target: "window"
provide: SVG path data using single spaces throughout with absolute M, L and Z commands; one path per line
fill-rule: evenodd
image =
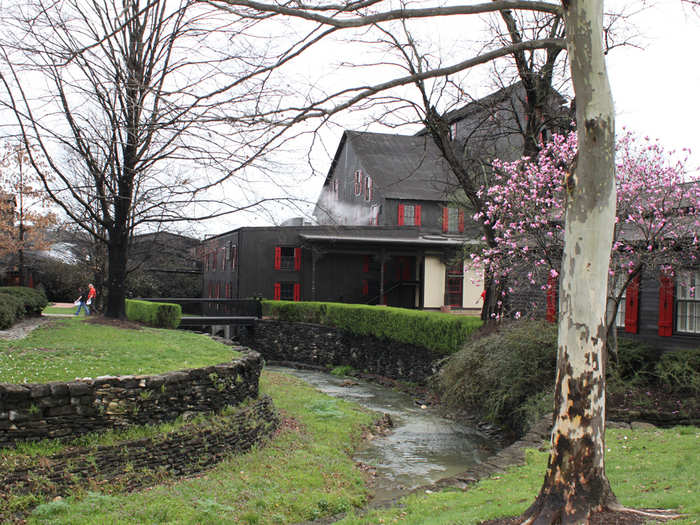
M 625 328 L 626 303 L 626 289 L 621 296 L 616 317 L 616 326 L 619 328 Z
M 464 211 L 454 207 L 443 207 L 442 230 L 445 233 L 464 233 Z
M 401 226 L 405 225 L 414 226 L 421 226 L 421 205 L 403 204 L 398 204 L 398 225 Z
M 700 271 L 689 271 L 679 272 L 676 288 L 677 305 L 676 328 L 677 332 L 692 333 L 700 333 L 700 295 L 697 290 L 697 287 L 700 283 Z
M 370 207 L 370 211 L 369 224 L 372 225 L 378 225 L 378 218 L 380 210 L 380 206 L 378 205 L 374 205 Z
M 337 201 L 339 198 L 339 186 L 337 178 L 332 180 L 332 184 L 333 200 Z
M 274 267 L 278 270 L 288 270 L 299 271 L 301 262 L 301 248 L 279 246 L 275 248 L 275 254 Z
M 292 282 L 278 282 L 274 284 L 274 300 L 295 301 L 300 301 L 300 284 Z
M 236 264 L 237 250 L 237 246 L 230 241 L 228 244 L 227 259 L 229 269 L 234 269 Z
M 457 136 L 457 121 L 455 121 L 450 124 L 450 139 L 452 140 L 456 140 Z
M 370 201 L 372 200 L 373 192 L 373 185 L 372 178 L 366 175 L 364 178 L 364 200 L 366 201 Z
M 362 171 L 357 169 L 354 173 L 354 195 L 357 196 L 361 195 L 363 187 L 362 184 L 363 180 L 362 179 Z

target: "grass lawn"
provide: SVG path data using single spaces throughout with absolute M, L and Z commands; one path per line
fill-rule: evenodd
M 263 372 L 260 391 L 270 395 L 284 420 L 281 429 L 271 442 L 239 456 L 230 456 L 212 470 L 190 479 L 178 480 L 166 473 L 163 484 L 133 493 L 123 493 L 118 486 L 103 486 L 100 492 L 77 491 L 66 498 L 48 502 L 39 494 L 0 497 L 0 514 L 7 510 L 37 507 L 28 518 L 28 523 L 57 524 L 147 524 L 166 523 L 189 524 L 273 524 L 298 523 L 349 511 L 342 524 L 471 524 L 488 519 L 519 514 L 532 502 L 542 483 L 547 457 L 546 453 L 528 451 L 528 465 L 513 468 L 478 484 L 466 492 L 448 490 L 431 494 L 417 494 L 403 499 L 399 506 L 363 514 L 357 510 L 368 502 L 369 492 L 363 475 L 350 456 L 361 439 L 362 431 L 377 416 L 351 403 L 323 395 L 301 381 L 283 374 Z M 93 324 L 80 319 L 59 319 L 18 341 L 0 341 L 0 382 L 43 381 L 109 374 L 152 373 L 205 365 L 232 359 L 231 349 L 208 338 L 191 332 L 152 329 L 132 330 Z M 670 508 L 685 514 L 684 518 L 670 523 L 681 525 L 700 524 L 700 499 L 697 494 L 700 465 L 700 430 L 696 426 L 661 430 L 608 430 L 607 435 L 607 473 L 620 503 L 635 508 Z M 180 423 L 81 437 L 75 444 L 91 447 L 158 432 L 164 433 Z M 0 469 L 26 453 L 39 462 L 61 446 L 54 440 L 15 449 L 0 449 Z
M 84 493 L 36 507 L 28 523 L 73 524 L 149 524 L 170 523 L 193 524 L 268 524 L 297 523 L 327 515 L 347 511 L 366 502 L 368 492 L 362 475 L 350 457 L 350 453 L 359 442 L 363 428 L 377 417 L 351 403 L 323 395 L 299 380 L 283 374 L 263 373 L 260 389 L 273 397 L 274 403 L 285 417 L 281 432 L 268 444 L 243 455 L 231 457 L 200 477 L 166 484 L 150 489 L 128 494 L 118 493 Z M 17 498 L 15 505 L 23 503 Z
M 46 306 L 42 312 L 42 313 L 47 314 L 65 314 L 67 315 L 74 314 L 77 309 L 77 306 L 70 307 L 66 307 Z M 84 310 L 81 310 L 81 316 L 84 315 Z
M 611 429 L 606 432 L 606 471 L 616 496 L 622 504 L 632 508 L 650 508 L 673 509 L 686 515 L 683 519 L 666 522 L 675 525 L 700 524 L 700 498 L 698 494 L 698 475 L 700 471 L 700 430 L 696 427 L 678 427 L 673 429 L 641 430 L 629 430 Z M 358 524 L 449 525 L 474 524 L 484 520 L 519 515 L 533 502 L 542 484 L 547 461 L 547 453 L 530 450 L 527 455 L 527 465 L 511 468 L 507 472 L 483 481 L 464 493 L 460 491 L 444 491 L 439 493 L 414 495 L 403 499 L 400 506 L 359 516 L 349 516 L 337 523 L 345 525 Z
M 78 377 L 96 377 L 104 375 L 152 374 L 169 371 L 200 367 L 229 361 L 240 354 L 233 352 L 231 348 L 204 335 L 186 331 L 149 328 L 129 329 L 90 323 L 81 319 L 55 319 L 49 324 L 32 331 L 26 338 L 18 340 L 0 340 L 0 382 L 19 383 L 29 383 L 72 380 Z

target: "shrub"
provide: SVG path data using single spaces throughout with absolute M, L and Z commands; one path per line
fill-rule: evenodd
M 79 287 L 85 287 L 86 283 L 93 282 L 93 274 L 83 264 L 72 264 L 57 260 L 53 259 L 42 259 L 37 262 L 37 268 L 40 280 L 45 289 L 47 297 L 50 301 L 72 302 L 76 299 Z
M 366 335 L 413 344 L 429 349 L 439 355 L 447 355 L 457 350 L 482 323 L 479 318 L 389 307 L 336 303 L 278 301 L 263 301 L 263 314 L 281 320 L 296 322 L 308 322 L 331 326 L 358 335 Z
M 21 318 L 24 308 L 22 301 L 17 297 L 7 294 L 0 293 L 0 329 L 5 329 L 11 327 L 17 320 Z
M 524 433 L 532 422 L 536 420 L 546 408 L 547 399 L 553 390 L 556 366 L 557 325 L 540 321 L 522 320 L 505 326 L 495 333 L 467 342 L 461 350 L 446 359 L 445 364 L 434 379 L 434 383 L 445 404 L 459 411 L 466 409 L 480 419 L 509 428 L 518 434 Z
M 0 287 L 0 293 L 13 296 L 18 298 L 22 301 L 24 313 L 26 315 L 40 315 L 41 313 L 48 303 L 46 296 L 42 290 L 27 287 L 11 286 L 6 287 Z
M 676 393 L 696 395 L 700 395 L 700 349 L 685 349 L 681 350 L 670 351 L 663 354 L 656 365 L 654 371 L 660 386 L 672 392 Z
M 617 357 L 609 360 L 608 372 L 617 376 L 624 381 L 641 378 L 645 381 L 649 380 L 649 375 L 653 373 L 655 364 L 658 360 L 659 356 L 659 350 L 645 343 L 639 341 L 620 337 L 618 341 Z
M 175 328 L 179 325 L 181 318 L 181 309 L 180 305 L 168 303 L 164 303 L 134 300 L 126 299 L 126 315 L 129 320 L 141 322 L 150 326 L 165 328 Z

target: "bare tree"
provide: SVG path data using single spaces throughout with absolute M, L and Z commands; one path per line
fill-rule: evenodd
M 484 50 L 472 57 L 453 64 L 428 68 L 420 61 L 396 78 L 372 85 L 344 86 L 342 90 L 310 102 L 297 111 L 282 112 L 284 125 L 315 117 L 325 118 L 398 86 L 417 85 L 427 102 L 427 90 L 421 85 L 428 80 L 451 75 L 505 56 L 514 56 L 520 77 L 533 92 L 528 98 L 535 112 L 543 100 L 537 90 L 538 83 L 547 86 L 553 60 L 564 45 L 559 23 L 564 23 L 575 96 L 579 146 L 578 161 L 565 181 L 567 193 L 565 247 L 561 277 L 558 368 L 555 390 L 555 414 L 549 463 L 542 488 L 535 502 L 521 518 L 525 524 L 586 524 L 593 513 L 603 510 L 626 511 L 617 504 L 604 469 L 606 299 L 607 277 L 615 210 L 614 157 L 614 111 L 604 60 L 603 0 L 565 0 L 561 6 L 545 2 L 497 1 L 481 4 L 392 9 L 389 2 L 370 0 L 338 4 L 268 3 L 246 0 L 219 0 L 229 11 L 256 16 L 273 14 L 303 19 L 336 29 L 372 27 L 391 21 L 444 16 L 500 12 L 508 30 L 508 38 L 497 48 Z M 519 31 L 512 14 L 514 10 L 547 13 L 559 18 L 541 38 L 525 39 Z M 426 115 L 432 134 L 447 156 L 456 153 L 441 115 L 430 108 Z M 529 76 L 527 59 L 523 53 L 535 49 L 553 50 L 538 75 Z M 536 124 L 524 134 L 526 148 L 534 148 Z M 462 166 L 457 159 L 452 166 Z
M 220 11 L 188 0 L 59 0 L 30 0 L 15 6 L 5 14 L 2 52 L 5 63 L 0 78 L 5 94 L 0 101 L 15 117 L 19 135 L 24 142 L 36 144 L 48 161 L 49 170 L 39 170 L 37 156 L 29 155 L 51 196 L 69 218 L 106 247 L 106 316 L 123 317 L 130 240 L 135 231 L 152 231 L 167 223 L 213 218 L 259 204 L 261 200 L 211 198 L 211 189 L 234 176 L 239 183 L 246 169 L 254 169 L 263 149 L 271 150 L 264 120 L 234 128 L 238 115 L 264 106 L 258 96 L 265 88 L 265 77 L 258 79 L 256 73 L 264 73 L 264 64 L 255 55 L 247 32 L 254 33 L 256 21 L 225 20 Z

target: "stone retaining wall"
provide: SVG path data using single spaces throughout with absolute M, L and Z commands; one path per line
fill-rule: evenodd
M 280 361 L 295 362 L 320 366 L 333 365 L 331 366 L 348 365 L 359 371 L 417 383 L 424 383 L 427 378 L 436 372 L 435 362 L 437 358 L 429 349 L 411 344 L 379 339 L 371 336 L 359 336 L 321 325 L 273 320 L 262 320 L 257 323 L 253 334 L 240 334 L 241 342 L 260 353 L 267 361 Z
M 22 494 L 32 493 L 43 498 L 68 495 L 75 487 L 89 489 L 106 484 L 128 490 L 154 485 L 166 478 L 189 476 L 208 469 L 217 464 L 229 454 L 247 451 L 255 444 L 272 435 L 279 425 L 279 419 L 270 398 L 265 395 L 232 415 L 218 416 L 203 423 L 186 425 L 175 431 L 152 438 L 146 438 L 119 443 L 115 445 L 89 448 L 71 448 L 45 458 L 37 463 L 37 459 L 24 456 L 18 462 L 0 473 L 0 485 L 5 493 Z M 10 519 L 0 511 L 0 520 Z
M 9 446 L 20 440 L 37 440 L 45 438 L 58 438 L 107 429 L 170 421 L 186 412 L 209 412 L 218 410 L 228 405 L 237 405 L 248 398 L 257 398 L 262 361 L 259 354 L 250 351 L 243 358 L 218 365 L 148 376 L 112 376 L 66 382 L 53 382 L 45 384 L 14 384 L 0 383 L 0 447 Z

